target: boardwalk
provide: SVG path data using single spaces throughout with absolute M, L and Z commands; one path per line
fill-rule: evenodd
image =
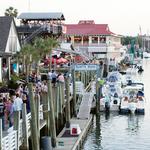
M 89 92 L 85 92 L 83 95 L 82 101 L 80 106 L 79 109 L 79 113 L 77 114 L 77 118 L 80 119 L 89 119 L 90 115 L 90 111 L 92 106 L 92 103 L 95 91 L 95 82 L 92 82 L 91 87 L 91 91 Z
M 93 98 L 92 100 L 93 94 L 89 92 L 85 92 L 83 96 L 81 104 L 79 108 L 79 113 L 77 114 L 77 118 L 80 119 L 89 119 L 90 115 L 90 111 L 92 102 Z
M 66 130 L 70 131 L 70 130 L 66 128 L 65 127 L 62 131 L 58 136 L 57 139 L 57 147 L 53 149 L 56 150 L 73 150 L 77 149 L 78 145 L 79 146 L 81 145 L 78 143 L 82 142 L 83 139 L 86 135 L 87 131 L 89 128 L 91 124 L 92 120 L 92 118 L 91 114 L 88 120 L 86 119 L 82 119 L 72 118 L 70 122 L 72 124 L 78 124 L 80 127 L 81 131 L 80 135 L 76 136 L 69 136 L 65 137 L 64 134 L 66 131 Z
M 73 150 L 80 149 L 82 145 L 82 143 L 87 133 L 87 129 L 88 131 L 92 122 L 92 114 L 91 116 L 90 112 L 92 105 L 92 103 L 95 92 L 95 82 L 92 82 L 91 87 L 91 91 L 89 92 L 85 92 L 83 95 L 80 107 L 79 108 L 79 112 L 77 116 L 77 118 L 73 118 L 70 120 L 70 124 L 72 125 L 75 124 L 79 126 L 81 130 L 81 133 L 78 135 L 74 136 L 70 134 L 70 128 L 63 128 L 63 129 L 59 135 L 57 137 L 57 147 L 53 149 L 56 150 Z

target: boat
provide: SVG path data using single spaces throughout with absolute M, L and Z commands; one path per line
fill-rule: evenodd
M 117 71 L 112 71 L 114 72 L 109 72 L 108 76 L 106 80 L 107 80 L 107 84 L 110 85 L 116 85 L 121 87 L 122 85 L 122 81 L 121 83 L 122 79 L 122 75 Z
M 146 52 L 143 52 L 143 57 L 146 58 L 150 58 L 150 53 Z
M 105 84 L 102 89 L 102 93 L 103 97 L 100 100 L 100 111 L 110 112 L 113 111 L 118 111 L 119 113 L 120 108 L 119 110 L 120 104 L 120 99 L 122 95 L 121 87 L 117 86 L 119 85 L 111 84 Z
M 145 113 L 145 104 L 144 89 L 144 85 L 141 83 L 132 83 L 132 84 L 125 87 L 123 91 L 123 97 L 121 101 L 120 112 L 122 113 L 143 114 Z
M 120 98 L 117 96 L 109 96 L 108 95 L 104 96 L 104 97 L 100 99 L 100 111 L 103 112 L 111 112 L 115 111 L 119 112 L 120 108 Z

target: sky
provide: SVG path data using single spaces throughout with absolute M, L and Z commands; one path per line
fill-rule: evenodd
M 62 12 L 64 15 L 65 19 L 65 23 L 74 24 L 78 23 L 79 20 L 93 20 L 98 24 L 108 24 L 111 31 L 117 34 L 134 36 L 140 33 L 140 27 L 141 29 L 142 34 L 150 34 L 150 0 L 0 0 L 0 15 L 3 16 L 6 8 L 10 8 L 8 7 L 11 6 L 17 9 L 19 13 L 19 14 L 23 12 Z

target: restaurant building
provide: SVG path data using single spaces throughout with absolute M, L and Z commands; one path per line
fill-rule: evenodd
M 70 43 L 74 46 L 76 50 L 80 51 L 85 54 L 89 56 L 88 57 L 92 59 L 93 57 L 98 59 L 102 59 L 106 58 L 110 59 L 110 58 L 114 59 L 119 59 L 120 55 L 120 48 L 122 47 L 121 42 L 121 38 L 122 36 L 116 34 L 110 31 L 108 24 L 94 24 L 96 23 L 92 20 L 82 20 L 77 24 L 66 24 L 66 31 L 64 39 L 65 44 L 66 43 Z

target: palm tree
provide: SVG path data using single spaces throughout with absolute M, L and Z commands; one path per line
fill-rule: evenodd
M 28 76 L 31 72 L 31 65 L 33 61 L 32 58 L 34 50 L 34 47 L 30 44 L 25 44 L 21 49 L 21 50 L 17 55 L 19 61 L 22 62 L 23 66 L 23 73 L 27 74 L 25 75 Z
M 39 71 L 39 64 L 41 59 L 45 56 L 45 51 L 44 53 L 45 46 L 44 39 L 42 38 L 36 38 L 34 41 L 33 48 L 34 46 L 33 57 L 33 61 L 34 61 L 36 65 L 36 70 L 37 68 L 36 72 L 38 75 Z
M 18 10 L 13 8 L 14 7 L 9 7 L 9 8 L 5 10 L 5 16 L 11 16 L 15 18 L 16 18 L 18 14 Z
M 49 38 L 46 38 L 44 42 L 45 46 L 44 52 L 45 54 L 50 56 L 49 70 L 50 72 L 51 68 L 51 62 L 52 54 L 52 50 L 53 48 L 57 48 L 59 46 L 59 42 L 55 39 L 51 37 L 47 37 Z

